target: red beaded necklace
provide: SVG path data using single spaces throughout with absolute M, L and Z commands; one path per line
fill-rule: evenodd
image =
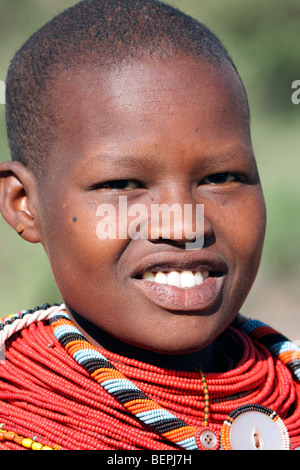
M 142 422 L 94 380 L 84 367 L 77 363 L 54 336 L 48 321 L 34 321 L 8 338 L 6 342 L 5 360 L 0 366 L 0 429 L 0 449 L 32 448 L 75 449 L 135 450 L 139 449 L 160 450 L 177 449 L 176 445 L 167 438 L 172 431 L 163 435 Z M 226 356 L 226 351 L 233 348 L 240 358 L 237 364 L 226 372 L 202 374 L 198 371 L 191 372 L 168 370 L 95 348 L 103 353 L 115 368 L 156 403 L 189 425 L 201 429 L 207 427 L 219 436 L 224 422 L 230 413 L 238 407 L 249 404 L 258 404 L 270 408 L 282 418 L 288 431 L 292 449 L 300 444 L 300 386 L 294 381 L 291 373 L 281 360 L 275 358 L 264 345 L 231 326 L 215 344 L 219 354 Z

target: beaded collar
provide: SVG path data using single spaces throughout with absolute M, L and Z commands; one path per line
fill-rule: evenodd
M 259 341 L 266 346 L 268 350 L 285 364 L 297 380 L 300 380 L 300 347 L 276 330 L 259 320 L 247 319 L 243 321 L 236 319 L 233 324 L 243 332 L 249 336 Z M 59 312 L 63 312 L 64 316 L 68 317 L 66 313 L 64 304 L 55 304 L 51 305 L 45 304 L 41 307 L 36 307 L 32 309 L 23 310 L 14 314 L 0 318 L 0 349 L 11 335 L 34 322 L 48 320 Z
M 203 385 L 206 412 L 202 429 L 189 425 L 152 400 L 141 390 L 116 369 L 108 359 L 95 347 L 91 345 L 71 322 L 65 310 L 63 305 L 55 305 L 51 307 L 46 303 L 42 308 L 37 307 L 33 310 L 25 310 L 0 320 L 0 347 L 4 345 L 5 341 L 17 332 L 37 321 L 48 321 L 51 325 L 55 337 L 79 365 L 83 367 L 102 387 L 131 413 L 142 422 L 151 427 L 166 439 L 186 450 L 195 450 L 203 448 L 220 448 L 219 437 L 212 431 L 211 436 L 208 424 L 208 405 L 209 397 L 204 375 L 200 375 Z M 261 343 L 276 357 L 285 364 L 298 382 L 300 375 L 300 348 L 278 332 L 262 322 L 255 320 L 248 320 L 234 323 L 242 332 Z M 231 424 L 231 416 L 223 425 L 223 436 L 227 436 L 227 429 Z M 208 430 L 205 435 L 207 441 L 205 446 L 201 440 L 204 429 Z M 277 414 L 274 412 L 269 414 L 275 422 L 280 420 Z

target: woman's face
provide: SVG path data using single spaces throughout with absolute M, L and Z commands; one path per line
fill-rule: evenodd
M 89 69 L 72 68 L 59 74 L 53 98 L 58 126 L 56 139 L 52 147 L 48 175 L 40 191 L 39 219 L 42 231 L 42 241 L 48 255 L 55 278 L 67 306 L 94 326 L 95 338 L 99 329 L 124 342 L 148 350 L 170 354 L 187 353 L 205 348 L 228 326 L 237 314 L 255 278 L 260 261 L 265 229 L 265 207 L 249 133 L 249 125 L 240 83 L 229 65 L 218 68 L 203 62 L 182 57 L 168 63 L 155 59 L 124 65 L 107 72 Z M 192 250 L 187 248 L 188 233 L 195 225 L 194 220 L 187 223 L 186 231 L 180 237 L 173 226 L 166 237 L 160 219 L 155 237 L 149 232 L 154 223 L 150 216 L 153 206 L 163 204 L 169 208 L 176 203 L 183 211 L 187 204 L 195 210 L 198 204 L 205 208 L 202 228 L 203 246 Z M 121 195 L 128 208 L 137 203 L 149 214 L 147 237 L 113 236 L 104 239 L 98 236 L 105 203 L 118 216 Z

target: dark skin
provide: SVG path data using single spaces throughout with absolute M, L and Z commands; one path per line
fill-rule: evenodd
M 213 370 L 211 346 L 220 333 L 226 329 L 237 315 L 255 279 L 260 261 L 265 229 L 265 206 L 250 137 L 248 117 L 245 112 L 240 82 L 229 65 L 217 67 L 183 57 L 164 63 L 155 58 L 136 62 L 107 71 L 75 68 L 60 73 L 51 99 L 59 124 L 51 152 L 51 163 L 41 186 L 32 173 L 16 162 L 5 162 L 0 166 L 1 180 L 0 207 L 4 217 L 20 234 L 20 225 L 24 227 L 21 234 L 26 241 L 43 243 L 56 281 L 73 321 L 93 343 L 163 365 L 170 365 L 203 362 L 203 368 Z M 150 209 L 150 204 L 204 204 L 205 223 L 204 232 L 205 241 L 198 261 L 199 269 L 213 271 L 215 279 L 210 279 L 196 303 L 187 301 L 183 307 L 159 301 L 164 289 L 149 297 L 139 287 L 141 281 L 136 276 L 137 267 L 144 259 L 167 259 L 171 255 L 183 257 L 170 268 L 187 269 L 190 259 L 185 264 L 185 239 L 178 239 L 171 233 L 169 239 L 99 240 L 96 234 L 98 205 L 105 202 L 117 206 L 120 195 L 126 195 L 129 203 L 141 203 Z

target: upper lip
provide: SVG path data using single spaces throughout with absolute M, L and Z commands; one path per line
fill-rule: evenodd
M 228 270 L 227 265 L 222 256 L 213 252 L 202 249 L 200 250 L 179 252 L 163 251 L 147 255 L 139 261 L 132 272 L 131 276 L 135 278 L 141 276 L 148 271 L 156 272 L 161 271 L 167 272 L 174 271 L 208 271 L 214 273 L 225 274 Z

